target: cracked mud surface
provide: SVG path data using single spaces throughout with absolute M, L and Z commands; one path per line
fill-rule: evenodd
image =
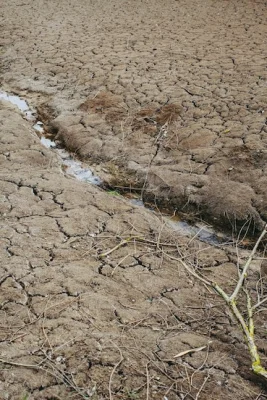
M 175 208 L 196 212 L 221 225 L 234 225 L 235 221 L 241 223 L 250 218 L 259 229 L 267 215 L 266 174 L 266 81 L 266 29 L 267 2 L 247 0 L 237 5 L 235 1 L 206 0 L 204 4 L 198 0 L 165 2 L 152 0 L 134 2 L 113 0 L 108 2 L 68 1 L 57 3 L 50 1 L 23 2 L 15 0 L 11 4 L 5 5 L 2 12 L 4 22 L 2 71 L 4 84 L 21 92 L 31 92 L 34 99 L 39 94 L 40 112 L 47 117 L 51 131 L 58 131 L 58 137 L 82 158 L 89 159 L 109 172 L 107 178 L 113 185 L 140 188 L 145 187 L 144 198 Z M 172 112 L 164 110 L 165 106 L 174 107 Z
M 240 250 L 239 259 L 231 246 L 214 247 L 179 235 L 163 224 L 159 217 L 120 198 L 66 176 L 58 158 L 52 150 L 44 148 L 28 122 L 12 107 L 0 101 L 1 268 L 0 283 L 0 361 L 7 360 L 15 365 L 0 362 L 0 400 L 21 400 L 25 397 L 38 400 L 82 398 L 81 393 L 93 399 L 227 399 L 265 399 L 264 386 L 250 371 L 250 360 L 242 334 L 221 300 L 190 276 L 175 259 L 183 254 L 186 260 L 202 268 L 206 275 L 231 290 L 235 284 L 236 264 L 247 257 L 248 251 Z M 37 108 L 49 130 L 82 158 L 91 160 L 111 183 L 141 187 L 145 184 L 144 196 L 178 207 L 198 207 L 215 218 L 243 221 L 251 216 L 259 228 L 266 211 L 265 141 L 266 131 L 266 82 L 265 3 L 245 1 L 239 5 L 232 1 L 197 1 L 143 2 L 111 1 L 106 4 L 90 1 L 14 1 L 1 7 L 4 28 L 1 41 L 1 81 L 4 89 L 24 95 Z M 266 362 L 266 312 L 256 314 L 257 343 L 262 359 Z M 263 274 L 260 259 L 253 262 L 250 280 L 252 288 Z M 203 350 L 175 358 L 178 353 L 206 346 Z M 261 292 L 266 294 L 266 286 L 262 280 Z
M 220 300 L 189 276 L 179 264 L 168 256 L 179 256 L 179 252 L 186 254 L 186 260 L 196 263 L 218 282 L 231 287 L 234 283 L 236 254 L 233 248 L 212 248 L 203 243 L 179 236 L 163 225 L 160 219 L 142 208 L 134 206 L 97 188 L 65 176 L 55 153 L 42 147 L 29 122 L 24 120 L 14 109 L 1 103 L 1 110 L 1 253 L 1 326 L 0 359 L 27 365 L 42 365 L 42 370 L 2 364 L 0 398 L 21 400 L 23 394 L 29 394 L 31 399 L 70 399 L 75 397 L 66 383 L 67 379 L 90 394 L 95 387 L 95 399 L 109 398 L 109 383 L 115 399 L 145 398 L 148 389 L 150 399 L 162 399 L 165 394 L 168 399 L 195 398 L 204 382 L 199 398 L 230 399 L 241 394 L 243 399 L 254 399 L 263 389 L 250 372 L 249 359 L 242 335 Z M 257 324 L 260 333 L 258 344 L 263 356 L 266 349 L 264 328 L 266 321 L 262 315 Z M 173 357 L 181 351 L 206 346 L 203 351 L 187 355 L 177 360 Z M 256 261 L 253 268 L 252 283 L 258 277 L 260 261 Z M 131 241 L 120 247 L 121 240 L 131 237 Z

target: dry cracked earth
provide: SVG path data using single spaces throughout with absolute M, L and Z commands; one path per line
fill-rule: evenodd
M 266 383 L 252 373 L 249 354 L 240 328 L 220 298 L 185 269 L 182 260 L 222 286 L 230 293 L 236 283 L 238 267 L 244 263 L 250 252 L 236 244 L 213 245 L 179 234 L 166 225 L 160 214 L 132 204 L 122 197 L 67 176 L 56 151 L 43 147 L 31 124 L 9 103 L 0 101 L 1 262 L 0 267 L 0 400 L 124 399 L 185 400 L 223 399 L 262 400 L 266 398 Z M 236 230 L 245 222 L 256 232 L 261 230 L 267 215 L 266 169 L 267 89 L 267 5 L 266 1 L 170 0 L 103 1 L 91 0 L 11 0 L 1 4 L 0 75 L 1 89 L 20 95 L 37 109 L 47 135 L 91 165 L 108 186 L 120 191 L 131 190 L 156 206 L 201 217 L 215 225 Z M 254 258 L 248 278 L 248 287 L 255 303 L 267 296 L 265 252 Z M 263 364 L 267 364 L 266 311 L 263 306 L 255 312 L 256 341 Z M 241 295 L 240 306 L 245 313 L 245 304 Z

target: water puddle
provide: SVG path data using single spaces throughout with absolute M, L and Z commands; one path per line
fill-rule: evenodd
M 88 168 L 83 166 L 82 162 L 75 160 L 70 153 L 63 149 L 59 147 L 57 143 L 48 138 L 44 136 L 44 127 L 42 122 L 37 120 L 37 114 L 36 110 L 30 108 L 29 104 L 18 96 L 13 94 L 9 94 L 4 91 L 0 91 L 0 100 L 4 100 L 16 106 L 27 120 L 33 123 L 33 129 L 37 132 L 41 142 L 41 144 L 47 148 L 54 149 L 59 156 L 67 174 L 77 178 L 80 181 L 87 182 L 96 185 L 100 185 L 102 182 L 100 178 L 94 175 L 93 171 Z
M 0 100 L 4 100 L 16 106 L 23 114 L 27 120 L 31 121 L 35 121 L 36 119 L 36 111 L 31 109 L 30 108 L 27 102 L 16 95 L 10 94 L 4 91 L 0 91 Z
M 37 120 L 37 114 L 36 110 L 30 108 L 27 102 L 16 95 L 8 93 L 4 91 L 0 91 L 0 100 L 5 100 L 17 107 L 28 121 L 32 122 L 32 126 L 38 135 L 39 138 L 42 145 L 56 152 L 65 168 L 65 172 L 80 181 L 100 186 L 103 182 L 98 176 L 94 175 L 93 171 L 82 163 L 81 161 L 75 159 L 69 152 L 62 148 L 55 142 L 44 135 L 44 127 L 42 122 Z M 175 217 L 166 216 L 162 217 L 166 224 L 179 233 L 193 238 L 197 238 L 212 245 L 217 245 L 229 240 L 216 232 L 206 225 L 191 225 L 188 223 Z M 158 214 L 156 211 L 146 206 L 140 198 L 128 198 L 126 194 L 124 197 L 132 204 L 136 206 L 143 207 L 156 214 Z
M 220 233 L 212 229 L 212 227 L 206 224 L 198 222 L 193 225 L 185 221 L 182 216 L 176 215 L 170 216 L 168 212 L 161 211 L 160 215 L 154 206 L 148 203 L 145 204 L 140 198 L 131 193 L 127 193 L 122 196 L 125 198 L 132 204 L 138 206 L 143 207 L 157 215 L 161 217 L 165 224 L 171 228 L 171 229 L 180 234 L 189 236 L 193 238 L 197 238 L 202 241 L 213 245 L 217 245 L 228 242 L 231 242 L 231 239 Z M 116 193 L 115 191 L 110 193 Z
M 46 147 L 47 148 L 56 148 L 56 143 L 53 141 L 43 136 L 40 139 L 42 145 Z
M 41 121 L 37 121 L 33 126 L 34 130 L 42 134 L 44 133 L 43 123 Z
M 79 161 L 74 159 L 65 149 L 58 149 L 57 151 L 60 156 L 62 163 L 66 168 L 66 173 L 70 175 L 75 177 L 80 181 L 87 182 L 98 186 L 102 184 L 103 183 L 101 179 L 97 176 L 95 176 L 93 172 L 88 168 L 83 166 L 82 162 Z M 55 143 L 50 141 L 52 144 Z M 51 144 L 50 147 L 52 147 Z
M 217 245 L 229 240 L 225 236 L 221 236 L 208 226 L 203 224 L 191 225 L 185 221 L 172 219 L 171 217 L 164 217 L 165 222 L 166 221 L 167 225 L 171 227 L 175 231 L 181 234 L 185 232 L 190 236 L 198 239 L 202 241 L 210 244 Z

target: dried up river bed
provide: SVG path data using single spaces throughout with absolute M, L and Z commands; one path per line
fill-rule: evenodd
M 233 1 L 137 1 L 134 8 L 131 2 L 119 0 L 106 2 L 77 0 L 55 2 L 48 0 L 26 1 L 14 0 L 1 6 L 2 20 L 0 78 L 0 185 L 1 226 L 0 277 L 0 400 L 134 399 L 183 400 L 227 399 L 262 400 L 266 398 L 266 384 L 252 373 L 249 354 L 240 328 L 221 299 L 186 270 L 183 262 L 215 281 L 230 294 L 236 283 L 239 266 L 244 264 L 250 252 L 244 248 L 245 233 L 249 227 L 257 234 L 266 219 L 266 56 L 266 3 L 259 1 L 237 3 Z M 266 267 L 264 250 L 254 257 L 248 277 L 248 286 L 255 304 L 266 297 Z M 205 224 L 193 226 L 163 214 L 163 208 L 185 212 L 235 232 L 245 223 L 242 234 L 229 241 Z M 266 365 L 266 312 L 264 304 L 255 311 L 256 341 L 262 361 Z M 154 210 L 147 210 L 140 201 L 154 206 Z M 245 300 L 240 296 L 239 303 L 244 312 Z M 155 212 L 159 205 L 162 212 Z
M 62 170 L 67 174 L 74 177 L 78 180 L 90 184 L 96 185 L 107 190 L 110 195 L 120 196 L 119 192 L 111 189 L 107 183 L 105 182 L 92 171 L 92 167 L 85 163 L 78 160 L 76 155 L 72 154 L 62 147 L 62 142 L 52 140 L 51 135 L 46 136 L 43 122 L 38 120 L 36 109 L 31 109 L 27 101 L 14 94 L 10 94 L 4 91 L 0 91 L 0 100 L 17 107 L 24 118 L 32 123 L 32 127 L 35 131 L 42 145 L 49 149 L 54 150 L 58 156 L 59 162 L 62 166 Z M 149 204 L 146 206 L 139 194 L 134 193 L 134 188 L 133 193 L 125 190 L 121 192 L 127 200 L 127 197 L 131 203 L 138 206 L 144 207 L 153 212 L 175 231 L 192 238 L 197 238 L 209 244 L 222 244 L 226 245 L 231 243 L 231 239 L 226 237 L 223 233 L 217 232 L 210 227 L 202 223 L 191 225 L 186 222 L 179 214 L 171 216 L 171 211 L 165 210 L 165 215 L 161 213 L 156 204 L 155 205 Z

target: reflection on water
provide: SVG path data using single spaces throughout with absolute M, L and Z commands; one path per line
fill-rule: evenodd
M 165 224 L 175 231 L 182 235 L 184 235 L 197 238 L 202 241 L 207 243 L 216 245 L 220 244 L 224 241 L 229 241 L 226 237 L 222 236 L 214 231 L 211 227 L 204 224 L 198 223 L 194 225 L 190 224 L 177 215 L 173 216 L 167 215 L 167 209 L 165 216 L 164 213 L 161 216 Z M 144 203 L 143 200 L 138 197 L 132 193 L 125 193 L 124 197 L 128 198 L 130 203 L 134 205 L 144 207 L 155 214 L 159 216 L 159 211 L 155 210 L 151 204 Z
M 192 225 L 184 221 L 180 220 L 173 220 L 172 217 L 163 217 L 166 222 L 173 230 L 182 234 L 186 234 L 190 236 L 195 237 L 201 240 L 210 244 L 219 244 L 222 242 L 221 241 L 217 234 L 209 227 L 205 225 L 200 226 Z
M 41 121 L 37 121 L 33 126 L 33 127 L 35 130 L 36 131 L 42 134 L 44 133 L 43 123 Z
M 129 200 L 131 204 L 142 207 L 146 207 L 145 206 L 144 202 L 140 199 L 136 198 L 131 199 Z
M 43 145 L 47 148 L 56 148 L 56 143 L 53 141 L 52 141 L 49 139 L 43 136 L 42 136 L 40 140 L 42 145 Z
M 92 171 L 90 169 L 82 167 L 82 163 L 71 158 L 71 156 L 67 159 L 63 159 L 63 164 L 67 167 L 66 170 L 68 174 L 73 176 L 80 181 L 82 181 L 90 183 L 96 185 L 100 185 L 102 182 L 100 178 L 94 175 Z
M 8 94 L 8 93 L 4 91 L 0 91 L 0 100 L 4 100 L 7 101 L 13 105 L 15 105 L 24 115 L 26 119 L 30 121 L 34 121 L 36 118 L 36 112 L 35 110 L 31 110 L 27 102 L 19 97 L 19 96 L 12 94 Z
M 100 178 L 94 175 L 94 174 L 88 167 L 83 167 L 81 162 L 74 159 L 70 153 L 63 149 L 57 148 L 57 144 L 53 141 L 43 135 L 44 131 L 43 123 L 37 120 L 36 115 L 36 111 L 31 109 L 30 108 L 27 102 L 16 95 L 10 94 L 4 91 L 0 91 L 0 100 L 4 100 L 16 106 L 23 114 L 26 119 L 30 121 L 34 122 L 33 129 L 41 135 L 40 140 L 42 145 L 47 148 L 54 149 L 60 157 L 63 164 L 66 168 L 66 173 L 77 178 L 80 181 L 87 182 L 96 185 L 100 185 L 102 182 Z

